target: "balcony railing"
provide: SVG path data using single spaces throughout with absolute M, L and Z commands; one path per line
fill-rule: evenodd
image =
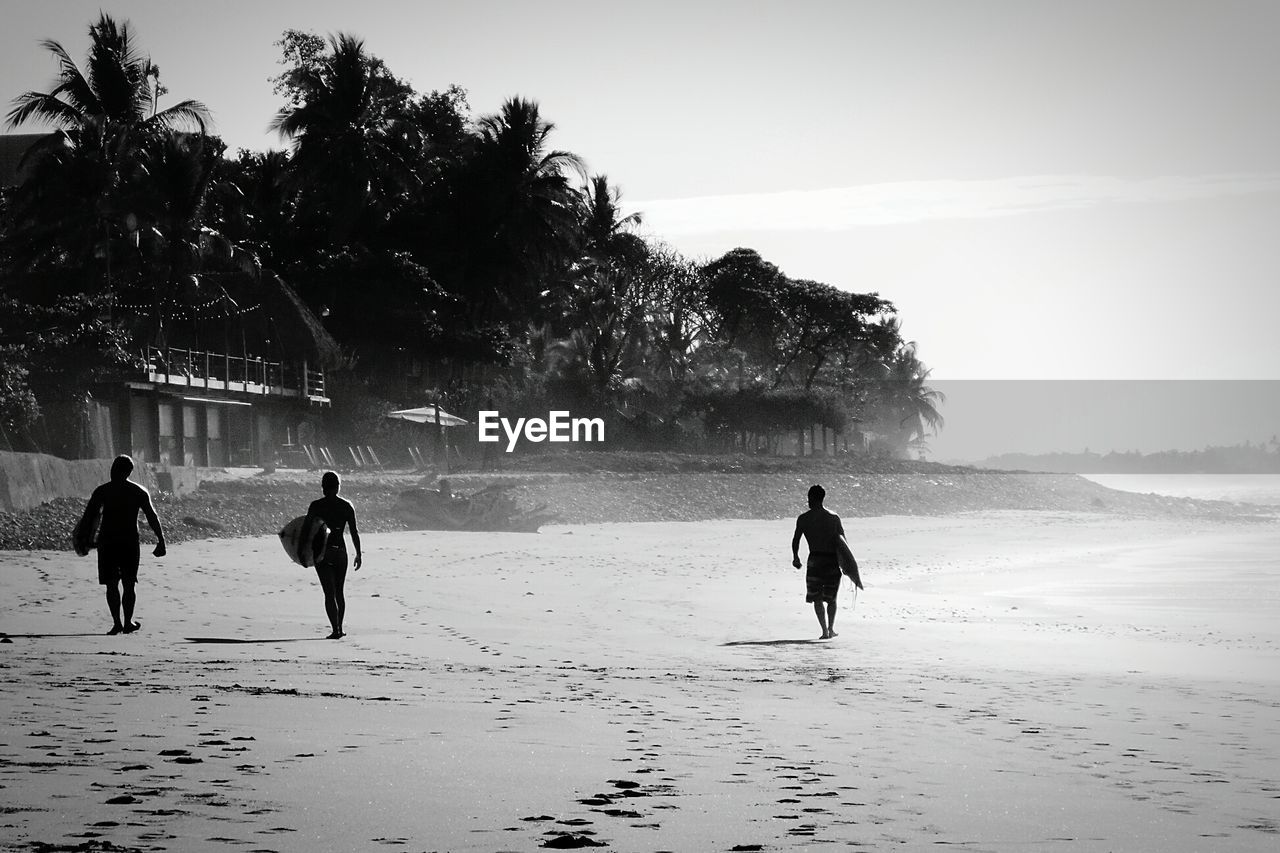
M 153 383 L 180 386 L 195 390 L 220 391 L 269 396 L 298 398 L 320 403 L 329 403 L 324 373 L 303 361 L 300 365 L 255 357 L 169 347 L 147 347 L 147 379 Z

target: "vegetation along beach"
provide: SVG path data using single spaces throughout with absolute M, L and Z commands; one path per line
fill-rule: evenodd
M 1274 283 L 1279 13 L 1265 4 L 1008 4 L 780 2 L 613 5 L 294 2 L 236 6 L 70 2 L 6 7 L 0 53 L 0 644 L 0 850 L 27 853 L 610 850 L 733 853 L 831 849 L 1183 853 L 1258 853 L 1280 843 L 1280 488 L 1280 453 Z

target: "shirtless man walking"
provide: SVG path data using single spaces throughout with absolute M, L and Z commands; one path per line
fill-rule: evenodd
M 845 534 L 839 517 L 823 507 L 826 491 L 821 485 L 813 485 L 808 492 L 809 510 L 798 517 L 792 543 L 793 567 L 798 569 L 802 566 L 799 556 L 799 543 L 803 534 L 809 548 L 806 576 L 806 601 L 812 603 L 822 631 L 821 640 L 837 637 L 834 627 L 841 574 L 837 553 L 837 540 Z
M 134 468 L 133 460 L 127 454 L 115 457 L 110 470 L 110 481 L 96 488 L 89 499 L 81 523 L 81 530 L 92 530 L 94 521 L 102 514 L 97 539 L 99 583 L 106 587 L 106 599 L 114 623 L 109 635 L 135 632 L 141 625 L 132 619 L 136 601 L 135 587 L 140 561 L 140 546 L 137 517 L 139 511 L 143 512 L 158 541 L 152 556 L 163 558 L 166 554 L 166 542 L 161 524 L 146 488 L 128 479 Z
M 338 495 L 341 483 L 336 472 L 329 471 L 323 474 L 321 481 L 323 497 L 312 502 L 308 509 L 304 530 L 310 529 L 314 519 L 322 520 L 330 530 L 320 557 L 314 565 L 325 597 L 325 608 L 332 630 L 327 639 L 339 639 L 344 636 L 343 621 L 345 614 L 345 601 L 344 588 L 348 563 L 348 559 L 343 532 L 348 525 L 355 550 L 354 570 L 358 571 L 362 566 L 361 545 L 353 504 Z

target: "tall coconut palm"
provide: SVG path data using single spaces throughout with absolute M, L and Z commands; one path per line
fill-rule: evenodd
M 609 184 L 607 175 L 594 175 L 581 190 L 580 224 L 583 254 L 599 263 L 636 265 L 645 257 L 645 242 L 632 230 L 643 222 L 642 214 L 638 212 L 623 215 L 620 189 Z
M 283 108 L 270 125 L 272 129 L 293 142 L 292 172 L 306 202 L 308 213 L 325 221 L 329 238 L 338 245 L 349 240 L 366 217 L 372 216 L 379 222 L 418 182 L 413 163 L 422 150 L 422 138 L 415 125 L 405 119 L 410 89 L 390 74 L 382 63 L 366 51 L 362 40 L 345 33 L 329 38 L 329 52 L 292 76 L 292 83 L 298 90 L 300 102 Z
M 925 385 L 932 371 L 919 360 L 915 341 L 902 345 L 886 365 L 886 373 L 881 385 L 880 409 L 882 422 L 901 451 L 911 446 L 920 447 L 928 436 L 935 435 L 946 423 L 938 408 L 945 400 L 945 394 Z
M 143 152 L 165 134 L 184 131 L 203 134 L 210 120 L 208 109 L 200 101 L 188 100 L 158 110 L 159 69 L 139 51 L 130 25 L 103 14 L 90 28 L 90 44 L 85 68 L 81 69 L 62 45 L 51 39 L 41 43 L 58 62 L 59 72 L 49 92 L 29 91 L 17 97 L 7 118 L 12 129 L 33 121 L 57 128 L 27 153 L 33 176 L 14 194 L 10 240 L 15 244 L 14 257 L 32 264 L 51 259 L 85 267 L 101 260 L 109 267 L 111 241 L 127 232 L 141 174 Z
M 583 163 L 574 153 L 549 149 L 548 140 L 555 126 L 542 118 L 536 103 L 515 97 L 505 102 L 500 112 L 480 119 L 473 153 L 461 171 L 453 193 L 457 246 L 454 275 L 457 287 L 478 314 L 506 313 L 518 320 L 522 329 L 549 275 L 577 252 L 577 197 L 569 176 L 583 174 Z
M 118 23 L 105 13 L 90 28 L 90 44 L 85 71 L 80 68 L 61 44 L 51 39 L 40 43 L 58 61 L 59 69 L 54 88 L 46 93 L 29 91 L 17 97 L 8 116 L 9 127 L 16 127 L 34 119 L 70 133 L 95 131 L 105 138 L 113 138 L 117 132 L 136 137 L 161 130 L 205 130 L 210 118 L 208 110 L 200 101 L 186 100 L 162 110 L 157 109 L 159 69 L 151 60 L 139 53 L 129 22 Z

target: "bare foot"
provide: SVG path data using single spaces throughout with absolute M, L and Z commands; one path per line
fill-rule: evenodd
M 123 633 L 132 633 L 140 629 L 140 622 L 135 621 L 123 627 Z
M 824 632 L 819 639 L 821 640 L 825 640 L 830 639 L 832 635 L 830 633 Z
M 326 639 L 339 639 L 345 635 L 345 633 L 339 630 L 335 630 L 329 635 L 328 635 Z
M 113 627 L 110 631 L 106 632 L 108 636 L 113 636 L 118 634 L 123 633 L 124 629 L 122 625 L 117 623 Z
M 832 629 L 829 633 L 829 638 L 834 638 L 838 636 L 837 632 L 833 631 Z

